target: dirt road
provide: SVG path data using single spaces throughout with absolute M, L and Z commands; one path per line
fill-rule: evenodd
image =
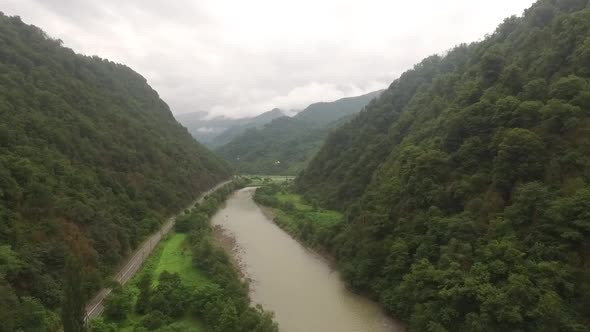
M 168 233 L 173 226 L 177 216 L 181 215 L 183 212 L 170 218 L 163 224 L 159 231 L 153 234 L 142 243 L 130 257 L 113 279 L 123 285 L 128 282 L 139 269 L 144 261 L 146 260 L 162 238 Z M 88 304 L 86 307 L 86 316 L 85 318 L 87 321 L 99 316 L 104 311 L 103 301 L 111 292 L 111 288 L 102 288 Z M 192 208 L 196 203 L 200 203 L 205 196 L 232 181 L 228 180 L 217 185 L 211 189 L 204 193 L 187 208 Z

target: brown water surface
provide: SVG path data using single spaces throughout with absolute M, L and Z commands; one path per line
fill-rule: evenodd
M 245 188 L 232 194 L 224 207 L 217 212 L 213 218 L 213 224 L 221 227 L 227 236 L 232 236 L 235 242 L 234 254 L 244 274 L 251 282 L 251 298 L 256 303 L 262 304 L 265 309 L 273 311 L 282 332 L 393 332 L 404 331 L 401 326 L 387 317 L 378 305 L 361 296 L 355 294 L 346 289 L 337 271 L 333 269 L 325 259 L 302 246 L 272 222 L 255 203 L 252 198 L 255 188 Z

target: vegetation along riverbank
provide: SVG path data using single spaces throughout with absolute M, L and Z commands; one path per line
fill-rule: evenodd
M 259 204 L 267 215 L 280 227 L 293 237 L 331 260 L 328 254 L 330 250 L 334 236 L 340 228 L 343 218 L 342 213 L 332 210 L 323 209 L 316 203 L 304 200 L 302 196 L 294 192 L 290 183 L 286 182 L 284 183 L 275 183 L 257 188 L 254 197 L 255 202 Z
M 242 181 L 235 181 L 224 186 L 208 196 L 201 204 L 196 206 L 176 221 L 175 231 L 164 241 L 158 247 L 142 269 L 126 287 L 115 287 L 113 292 L 107 299 L 104 317 L 93 321 L 90 325 L 92 331 L 185 331 L 206 332 L 244 331 L 271 332 L 278 331 L 278 326 L 273 320 L 273 315 L 265 311 L 259 306 L 251 306 L 248 294 L 248 286 L 240 280 L 238 271 L 232 264 L 229 257 L 220 245 L 216 243 L 210 222 L 210 218 L 218 209 L 230 193 L 243 185 Z

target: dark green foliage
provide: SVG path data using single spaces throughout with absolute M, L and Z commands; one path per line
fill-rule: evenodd
M 133 294 L 127 290 L 129 289 L 124 288 L 119 285 L 116 285 L 105 301 L 105 305 L 104 314 L 108 319 L 116 321 L 121 321 L 125 320 L 130 313 L 133 306 Z
M 104 321 L 105 320 L 101 318 L 97 318 L 92 320 L 89 324 L 89 330 L 92 332 L 117 332 L 116 324 L 112 323 L 108 323 Z
M 179 274 L 172 274 L 165 271 L 160 276 L 158 285 L 153 292 L 150 301 L 150 308 L 159 310 L 159 311 L 169 317 L 178 318 L 182 316 L 185 313 L 189 298 L 186 296 L 189 292 L 188 288 L 182 284 Z
M 481 42 L 457 47 L 443 57 L 435 56 L 428 58 L 404 74 L 352 121 L 330 134 L 326 143 L 295 183 L 298 190 L 323 205 L 346 211 L 346 221 L 333 238 L 332 251 L 347 282 L 353 287 L 373 295 L 394 315 L 407 322 L 411 331 L 588 331 L 590 274 L 590 193 L 590 148 L 588 132 L 590 128 L 590 74 L 587 54 L 590 31 L 590 10 L 586 1 L 566 1 L 540 0 L 520 18 L 509 18 L 491 35 Z
M 149 304 L 152 293 L 151 285 L 152 283 L 152 276 L 148 273 L 143 273 L 140 277 L 137 285 L 138 291 L 139 289 L 139 294 L 137 298 L 135 309 L 137 313 L 142 314 L 146 314 L 149 307 Z
M 15 330 L 18 325 L 18 315 L 19 313 L 18 308 L 20 304 L 19 300 L 14 291 L 9 285 L 5 284 L 3 280 L 0 280 L 0 320 L 3 322 L 0 326 L 0 331 L 5 332 L 11 332 Z
M 149 331 L 155 330 L 168 324 L 171 319 L 159 310 L 154 310 L 147 315 L 141 320 L 140 325 Z
M 161 220 L 188 204 L 201 192 L 229 176 L 229 171 L 224 162 L 193 140 L 186 130 L 175 121 L 168 107 L 149 86 L 144 78 L 126 66 L 98 58 L 79 55 L 61 45 L 61 41 L 51 39 L 40 29 L 23 23 L 18 17 L 7 17 L 0 13 L 0 280 L 3 287 L 12 288 L 11 294 L 18 294 L 20 304 L 26 296 L 39 300 L 44 307 L 55 310 L 60 306 L 62 294 L 67 285 L 64 279 L 64 268 L 69 252 L 79 255 L 85 275 L 82 294 L 77 294 L 78 300 L 84 301 L 100 287 L 102 278 L 111 272 L 116 265 L 151 232 L 159 228 Z
M 27 331 L 58 331 L 62 325 L 59 316 L 55 313 L 46 309 L 39 300 L 31 297 L 22 297 L 19 299 L 11 287 L 2 280 L 0 280 L 0 323 L 0 331 L 5 332 L 9 332 L 22 330 Z
M 518 128 L 513 128 L 499 134 L 501 137 L 497 139 L 501 141 L 497 147 L 497 153 L 493 163 L 494 167 L 493 172 L 493 176 L 497 187 L 507 191 L 508 194 L 516 182 L 527 182 L 540 179 L 543 173 L 544 167 L 544 145 L 540 138 L 534 133 L 526 129 Z
M 292 118 L 286 116 L 275 119 L 261 128 L 251 128 L 215 150 L 223 157 L 240 173 L 247 174 L 289 174 L 293 175 L 300 171 L 318 150 L 329 133 L 332 129 L 363 109 L 366 104 L 379 95 L 383 91 L 377 91 L 365 95 L 342 99 L 332 102 L 325 102 L 312 104 Z
M 182 233 L 186 233 L 190 230 L 191 224 L 191 220 L 188 218 L 186 212 L 185 214 L 176 219 L 174 227 L 175 227 L 176 232 Z
M 61 309 L 61 320 L 64 332 L 81 332 L 86 330 L 84 318 L 85 318 L 85 299 L 83 285 L 84 278 L 82 269 L 82 265 L 78 257 L 71 255 L 67 258 L 64 274 L 64 284 L 63 297 Z

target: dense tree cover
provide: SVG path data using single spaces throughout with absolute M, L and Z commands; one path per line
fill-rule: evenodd
M 226 159 L 238 173 L 248 174 L 291 175 L 297 174 L 308 162 L 319 149 L 331 130 L 354 114 L 358 113 L 370 101 L 383 91 L 376 91 L 365 95 L 340 99 L 333 102 L 324 102 L 312 104 L 292 118 L 286 116 L 275 119 L 261 128 L 250 128 L 242 134 L 235 137 L 227 143 L 215 149 L 217 153 Z
M 244 182 L 234 181 L 211 194 L 188 214 L 183 217 L 183 225 L 180 230 L 189 234 L 187 239 L 192 251 L 194 268 L 205 272 L 210 279 L 209 283 L 196 286 L 191 286 L 183 282 L 178 274 L 164 271 L 159 276 L 157 285 L 153 286 L 151 271 L 140 276 L 137 285 L 139 293 L 134 305 L 132 290 L 125 288 L 118 288 L 106 299 L 105 316 L 112 321 L 121 321 L 134 311 L 143 315 L 135 331 L 167 331 L 174 322 L 188 315 L 203 321 L 212 332 L 240 331 L 247 332 L 277 332 L 278 328 L 271 313 L 265 311 L 259 306 L 250 306 L 247 285 L 241 281 L 235 266 L 231 262 L 226 252 L 214 241 L 210 218 L 233 191 L 243 186 Z M 100 320 L 92 325 L 99 325 L 109 331 L 110 325 Z
M 272 121 L 260 129 L 251 128 L 227 144 L 220 147 L 215 150 L 218 154 L 226 159 L 234 168 L 236 172 L 244 174 L 264 174 L 275 175 L 296 174 L 320 147 L 323 140 L 330 131 L 326 128 L 314 128 L 299 120 L 287 117 L 282 117 Z
M 82 265 L 76 254 L 71 254 L 67 257 L 64 274 L 65 275 L 61 309 L 61 319 L 63 330 L 65 332 L 80 332 L 85 331 L 85 297 L 83 285 L 84 279 Z
M 8 17 L 0 13 L 0 294 L 0 313 L 12 313 L 2 320 L 0 330 L 28 329 L 25 320 L 41 313 L 39 306 L 53 310 L 60 306 L 64 281 L 63 271 L 68 253 L 75 252 L 82 264 L 84 299 L 100 286 L 101 278 L 107 273 L 148 234 L 158 228 L 161 220 L 190 202 L 199 193 L 230 175 L 224 162 L 195 141 L 184 128 L 175 121 L 168 107 L 149 86 L 144 78 L 125 66 L 98 58 L 79 55 L 61 45 L 61 41 L 51 39 L 39 28 L 25 24 L 17 17 Z M 38 320 L 50 324 L 38 328 L 52 329 L 53 317 Z
M 456 47 L 443 56 L 430 56 L 393 82 L 387 91 L 356 118 L 331 134 L 321 150 L 296 182 L 299 191 L 325 205 L 348 211 L 344 227 L 334 234 L 334 253 L 345 278 L 352 287 L 372 294 L 394 315 L 408 322 L 409 328 L 416 331 L 590 331 L 590 139 L 590 9 L 586 0 L 541 0 L 528 9 L 523 17 L 510 17 L 481 42 Z

